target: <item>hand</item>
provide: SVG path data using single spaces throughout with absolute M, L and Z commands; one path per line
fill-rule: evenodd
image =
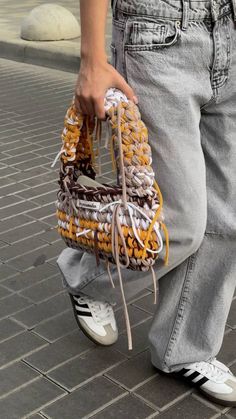
M 105 120 L 104 100 L 105 94 L 108 88 L 114 87 L 121 90 L 126 96 L 136 104 L 139 102 L 133 90 L 118 71 L 104 59 L 98 62 L 90 62 L 86 60 L 81 60 L 81 65 L 76 84 L 75 91 L 75 105 L 78 111 L 91 116 L 97 116 L 100 120 Z

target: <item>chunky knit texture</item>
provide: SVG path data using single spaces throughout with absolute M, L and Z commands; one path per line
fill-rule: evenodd
M 96 175 L 95 152 L 93 145 L 94 136 L 98 143 L 98 154 L 101 141 L 101 121 L 78 113 L 75 107 L 74 98 L 66 113 L 62 135 L 62 148 L 59 154 L 61 160 L 58 198 L 57 205 L 58 231 L 69 247 L 81 249 L 95 254 L 98 262 L 100 258 L 107 261 L 109 273 L 109 263 L 115 263 L 118 269 L 122 294 L 125 303 L 122 281 L 120 271 L 120 267 L 146 271 L 151 268 L 154 277 L 153 266 L 163 248 L 162 231 L 165 237 L 166 247 L 164 264 L 168 264 L 169 244 L 167 228 L 164 223 L 162 194 L 153 176 L 151 149 L 148 143 L 148 130 L 142 120 L 137 106 L 116 89 L 108 89 L 105 100 L 106 117 L 110 127 L 111 135 L 109 139 L 111 157 L 117 173 L 117 185 L 104 184 L 100 187 L 86 186 L 79 184 L 79 175 L 85 175 L 95 180 Z M 129 340 L 129 348 L 132 349 L 131 334 Z M 127 327 L 129 327 L 128 313 L 126 312 Z M 155 290 L 157 284 L 154 278 Z

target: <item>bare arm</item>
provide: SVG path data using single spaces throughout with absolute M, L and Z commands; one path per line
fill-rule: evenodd
M 94 115 L 101 119 L 105 119 L 104 104 L 104 97 L 106 90 L 110 87 L 116 87 L 124 92 L 129 99 L 133 100 L 137 103 L 133 89 L 127 83 L 123 77 L 118 73 L 114 67 L 107 62 L 107 57 L 105 47 L 105 39 L 106 19 L 109 0 L 80 0 L 81 30 L 81 63 L 75 90 L 76 98 L 76 107 L 85 114 Z

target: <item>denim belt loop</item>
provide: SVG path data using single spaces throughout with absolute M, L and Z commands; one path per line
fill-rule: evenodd
M 187 30 L 188 26 L 189 10 L 189 0 L 182 0 L 183 11 L 182 16 L 182 24 L 181 26 L 182 30 Z
M 236 22 L 236 0 L 231 0 L 232 3 L 233 13 L 234 22 Z

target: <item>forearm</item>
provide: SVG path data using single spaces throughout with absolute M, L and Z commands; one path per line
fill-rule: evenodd
M 106 16 L 107 18 L 108 2 L 110 0 L 80 0 L 80 7 L 81 29 L 81 60 L 95 61 L 107 59 L 105 44 Z

